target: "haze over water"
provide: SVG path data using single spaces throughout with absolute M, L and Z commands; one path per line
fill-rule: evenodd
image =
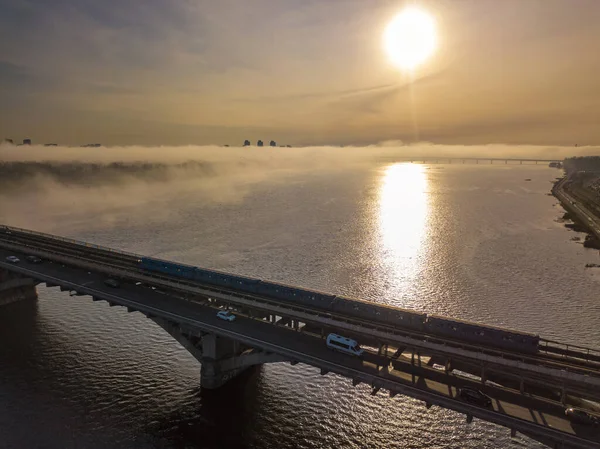
M 211 202 L 191 191 L 172 193 L 164 183 L 165 194 L 136 207 L 99 204 L 93 215 L 89 209 L 71 208 L 66 215 L 37 206 L 43 220 L 31 221 L 30 227 L 143 254 L 290 283 L 430 312 L 540 333 L 545 338 L 600 347 L 600 276 L 584 264 L 598 261 L 598 254 L 570 240 L 575 234 L 556 221 L 564 212 L 548 194 L 553 179 L 561 172 L 541 166 L 418 165 L 381 162 L 358 169 L 283 175 L 282 183 L 257 182 L 247 187 L 240 199 Z M 199 364 L 165 332 L 139 314 L 39 286 L 39 302 L 9 305 L 0 316 L 0 431 L 2 448 L 181 448 L 185 447 L 224 448 L 366 447 L 385 448 L 541 448 L 526 438 L 511 442 L 508 430 L 476 420 L 469 426 L 463 416 L 401 396 L 390 399 L 383 391 L 373 398 L 367 386 L 352 387 L 350 381 L 334 375 L 320 376 L 316 369 L 302 365 L 272 364 L 253 369 L 221 392 L 199 392 Z M 0 222 L 11 224 L 11 216 L 6 208 L 0 209 Z M 32 214 L 12 213 L 22 224 Z M 27 193 L 13 192 L 13 197 L 27 199 Z M 90 198 L 97 198 L 95 189 L 89 189 Z M 41 196 L 51 201 L 51 191 Z

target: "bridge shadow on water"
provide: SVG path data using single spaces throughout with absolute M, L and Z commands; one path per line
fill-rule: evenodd
M 262 391 L 264 387 L 260 366 L 251 367 L 219 390 L 205 390 L 200 387 L 200 364 L 193 362 L 197 370 L 197 376 L 193 376 L 189 389 L 169 394 L 169 385 L 162 385 L 159 379 L 147 379 L 147 384 L 140 384 L 140 375 L 123 379 L 121 373 L 112 373 L 111 367 L 87 366 L 92 360 L 80 350 L 81 342 L 73 341 L 70 333 L 44 315 L 37 301 L 23 301 L 4 306 L 0 311 L 0 373 L 0 402 L 7 406 L 7 412 L 0 411 L 0 432 L 5 438 L 0 447 L 35 447 L 60 448 L 74 447 L 153 448 L 224 448 L 243 449 L 257 446 L 251 442 L 258 433 Z M 161 391 L 166 397 L 149 401 L 141 395 L 161 395 Z M 161 366 L 161 359 L 148 354 L 153 365 Z M 37 421 L 36 432 L 31 432 L 30 419 Z M 134 355 L 125 347 L 125 357 Z M 137 360 L 131 360 L 131 365 L 138 365 Z M 145 376 L 152 376 L 152 372 L 146 372 Z
M 223 388 L 216 390 L 208 390 L 198 387 L 193 389 L 186 402 L 169 415 L 165 415 L 161 421 L 148 428 L 149 433 L 157 436 L 167 448 L 192 448 L 213 449 L 222 448 L 243 449 L 256 446 L 250 441 L 256 431 L 254 424 L 260 421 L 255 418 L 258 412 L 255 398 L 260 395 L 261 372 L 262 366 L 253 366 L 237 377 L 233 379 Z
M 15 370 L 25 368 L 26 361 L 35 353 L 35 344 L 39 337 L 39 323 L 40 317 L 38 303 L 36 300 L 26 300 L 4 305 L 0 309 L 0 337 L 2 344 L 0 344 L 0 361 L 4 368 L 14 368 Z

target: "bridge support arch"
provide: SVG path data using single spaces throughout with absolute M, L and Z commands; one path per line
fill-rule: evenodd
M 0 306 L 14 302 L 32 299 L 37 299 L 36 282 L 32 279 L 18 276 L 0 268 Z
M 290 361 L 288 359 L 276 354 L 263 351 L 243 344 L 238 341 L 216 335 L 212 333 L 186 329 L 178 324 L 156 317 L 151 317 L 154 321 L 174 338 L 200 362 L 201 388 L 216 389 L 221 387 L 240 374 L 249 367 L 265 363 Z

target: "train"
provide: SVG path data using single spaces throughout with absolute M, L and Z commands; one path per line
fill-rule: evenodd
M 285 301 L 301 306 L 306 306 L 329 313 L 349 316 L 362 320 L 382 323 L 393 327 L 435 335 L 480 345 L 482 344 L 511 351 L 532 354 L 538 352 L 540 337 L 534 334 L 504 329 L 446 317 L 364 301 L 263 280 L 237 275 L 151 258 L 144 257 L 138 260 L 138 267 L 145 271 L 164 274 L 215 286 Z

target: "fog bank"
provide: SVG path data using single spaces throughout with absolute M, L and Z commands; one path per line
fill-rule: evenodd
M 107 147 L 91 148 L 0 145 L 0 223 L 59 233 L 68 225 L 92 214 L 96 217 L 98 226 L 106 227 L 135 216 L 157 221 L 172 220 L 175 212 L 171 206 L 174 200 L 188 200 L 198 207 L 237 203 L 257 188 L 270 188 L 290 182 L 305 182 L 311 176 L 336 171 L 367 170 L 407 158 L 432 157 L 479 157 L 560 159 L 576 155 L 600 154 L 600 147 L 550 147 L 497 145 L 465 146 L 424 144 L 404 145 L 398 142 L 385 142 L 380 144 L 366 147 L 310 147 L 298 148 L 190 146 L 180 147 Z

